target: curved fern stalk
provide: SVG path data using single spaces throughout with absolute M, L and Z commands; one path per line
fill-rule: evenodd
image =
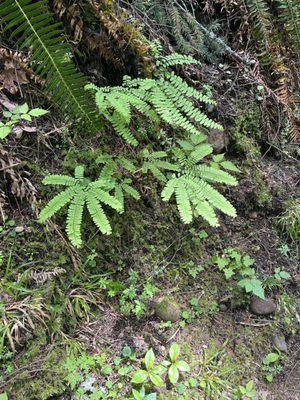
M 99 123 L 91 101 L 84 90 L 84 87 L 87 82 L 84 76 L 78 72 L 70 58 L 71 51 L 71 47 L 64 42 L 63 32 L 59 23 L 55 23 L 51 14 L 44 0 L 3 0 L 0 5 L 0 15 L 6 31 L 11 31 L 11 38 L 18 37 L 17 42 L 21 47 L 30 46 L 32 50 L 31 60 L 33 69 L 45 82 L 45 89 L 52 94 L 53 100 L 59 108 L 68 117 L 79 122 L 80 124 L 93 132 L 99 131 Z

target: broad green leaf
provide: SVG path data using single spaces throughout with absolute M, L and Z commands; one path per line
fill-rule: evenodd
M 277 353 L 270 353 L 264 358 L 263 363 L 266 365 L 276 362 L 279 358 L 279 354 Z
M 132 389 L 132 393 L 134 397 L 135 400 L 143 400 L 144 397 L 136 390 L 134 389 Z
M 160 376 L 152 373 L 150 373 L 149 376 L 152 383 L 157 387 L 162 387 L 164 384 L 164 382 Z
M 0 126 L 0 139 L 2 139 L 6 138 L 11 131 L 11 127 L 6 126 L 2 126 L 1 128 Z
M 37 117 L 42 116 L 50 112 L 48 111 L 43 109 L 37 108 L 35 108 L 29 111 L 29 115 L 33 117 Z
M 176 384 L 178 382 L 179 376 L 179 371 L 177 367 L 173 364 L 169 367 L 168 374 L 169 379 L 172 384 Z
M 222 160 L 221 165 L 224 169 L 226 169 L 230 171 L 237 172 L 241 172 L 232 162 L 228 161 L 223 161 Z
M 132 377 L 131 382 L 136 384 L 140 384 L 144 382 L 145 382 L 148 377 L 148 372 L 144 370 L 140 369 L 134 373 Z
M 169 351 L 169 355 L 172 362 L 174 363 L 177 359 L 180 353 L 180 348 L 178 344 L 177 343 L 173 343 L 170 348 Z
M 26 120 L 27 121 L 32 122 L 32 119 L 30 115 L 28 114 L 22 114 L 21 117 L 22 120 Z
M 6 393 L 2 393 L 1 395 L 0 393 L 0 400 L 8 400 L 8 397 Z
M 149 370 L 153 367 L 155 359 L 155 357 L 154 353 L 152 349 L 151 349 L 149 350 L 148 350 L 145 356 L 144 361 L 145 365 L 147 369 L 148 370 Z
M 182 372 L 188 372 L 190 371 L 190 367 L 189 366 L 185 361 L 181 360 L 177 362 L 176 361 L 175 365 L 181 373 Z
M 27 103 L 25 103 L 22 105 L 14 107 L 14 109 L 12 111 L 13 114 L 25 114 L 29 111 L 29 107 L 28 107 Z

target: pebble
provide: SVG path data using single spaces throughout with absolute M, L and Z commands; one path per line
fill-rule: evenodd
M 275 313 L 276 309 L 276 305 L 274 301 L 272 299 L 264 298 L 266 299 L 261 299 L 255 296 L 253 296 L 251 300 L 250 307 L 251 312 L 256 315 L 269 315 Z

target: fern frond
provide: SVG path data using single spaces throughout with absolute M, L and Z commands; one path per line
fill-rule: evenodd
M 239 183 L 237 181 L 233 176 L 226 172 L 215 168 L 209 167 L 205 165 L 202 165 L 198 167 L 199 177 L 200 177 L 205 180 L 217 182 L 222 183 L 233 186 L 235 186 Z
M 199 145 L 190 153 L 190 157 L 193 159 L 195 163 L 197 163 L 207 156 L 213 153 L 213 147 L 209 144 L 202 144 L 204 145 Z
M 107 192 L 103 190 L 99 189 L 95 190 L 93 189 L 88 191 L 89 194 L 92 193 L 92 196 L 96 198 L 102 203 L 116 210 L 121 212 L 123 208 L 121 203 L 113 196 L 112 196 Z
M 176 66 L 181 65 L 179 66 L 187 65 L 198 64 L 200 63 L 196 59 L 191 56 L 181 54 L 177 53 L 172 53 L 172 54 L 162 57 L 158 58 L 157 62 L 156 60 L 156 65 L 165 69 L 169 67 Z
M 122 186 L 122 188 L 126 194 L 127 193 L 130 196 L 136 200 L 139 200 L 140 198 L 140 193 L 135 189 L 129 185 L 125 183 L 123 183 Z
M 69 207 L 67 217 L 67 223 L 66 230 L 69 238 L 74 247 L 78 247 L 78 248 L 82 246 L 81 233 L 80 231 L 82 220 L 84 204 L 86 196 L 86 192 L 81 191 L 75 195 L 72 202 Z
M 71 186 L 75 185 L 76 181 L 74 178 L 66 175 L 49 175 L 44 178 L 42 182 L 45 185 L 56 185 L 67 186 Z
M 17 42 L 20 47 L 30 46 L 32 51 L 31 61 L 33 70 L 45 81 L 45 89 L 52 94 L 54 101 L 57 105 L 66 115 L 79 122 L 93 132 L 99 131 L 99 123 L 90 101 L 83 89 L 84 85 L 87 83 L 83 75 L 78 72 L 70 58 L 71 49 L 69 45 L 63 43 L 63 32 L 59 24 L 53 22 L 53 18 L 44 0 L 3 0 L 0 5 L 0 13 L 2 20 L 6 25 L 5 30 L 12 30 L 12 37 L 18 37 Z
M 86 201 L 87 207 L 93 221 L 102 234 L 107 234 L 107 235 L 111 234 L 111 227 L 109 222 L 107 218 L 99 201 L 93 194 L 92 192 L 88 197 L 87 195 Z
M 50 218 L 70 201 L 76 194 L 78 189 L 74 186 L 73 186 L 60 193 L 53 198 L 45 207 L 40 213 L 39 218 L 39 222 L 44 222 Z
M 224 213 L 230 216 L 235 217 L 236 217 L 236 211 L 235 209 L 229 201 L 220 193 L 207 183 L 206 186 L 204 194 L 206 199 L 215 207 Z
M 277 0 L 276 2 L 280 11 L 279 13 L 279 17 L 282 22 L 282 24 L 288 35 L 291 43 L 296 54 L 300 55 L 300 2 L 297 0 Z
M 192 210 L 190 202 L 190 199 L 185 185 L 183 181 L 179 180 L 178 179 L 175 188 L 175 192 L 177 207 L 182 221 L 186 224 L 190 223 L 192 220 Z
M 271 17 L 268 6 L 265 0 L 246 0 L 246 3 L 250 11 L 251 16 L 253 21 L 254 31 L 254 35 L 257 40 L 263 45 L 263 50 L 269 50 L 271 45 L 271 41 L 270 36 L 272 25 L 271 21 Z
M 201 202 L 200 200 L 195 208 L 197 214 L 199 215 L 208 222 L 211 226 L 215 227 L 219 226 L 218 219 L 216 215 L 212 206 L 206 201 L 202 200 Z
M 169 201 L 175 191 L 175 186 L 176 188 L 178 178 L 171 178 L 166 184 L 161 194 L 163 201 Z

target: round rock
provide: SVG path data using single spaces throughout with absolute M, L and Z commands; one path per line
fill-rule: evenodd
M 276 305 L 274 301 L 271 299 L 265 298 L 267 299 L 262 299 L 255 296 L 253 296 L 251 300 L 250 307 L 251 312 L 256 315 L 269 315 L 275 313 L 276 309 Z
M 282 352 L 287 352 L 288 350 L 286 342 L 284 335 L 280 334 L 276 335 L 275 334 L 272 338 L 272 342 L 275 348 L 276 348 Z
M 175 322 L 179 320 L 180 318 L 181 311 L 179 305 L 172 299 L 168 297 L 164 297 L 160 299 L 156 302 L 155 309 L 155 313 L 161 320 Z

